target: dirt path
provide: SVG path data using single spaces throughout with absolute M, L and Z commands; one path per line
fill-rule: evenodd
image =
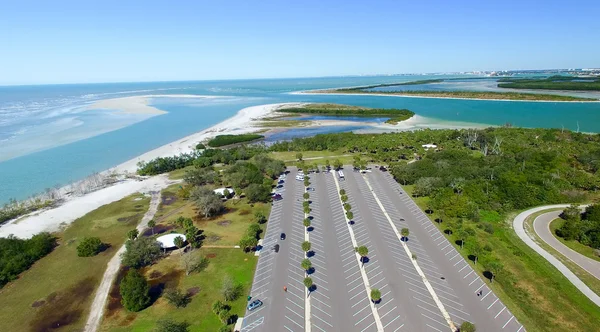
M 95 294 L 94 298 L 84 331 L 87 332 L 95 332 L 98 328 L 103 315 L 107 298 L 112 284 L 119 270 L 121 261 L 121 255 L 125 250 L 125 245 L 123 245 L 117 252 L 109 262 L 106 269 L 101 282 Z M 141 234 L 147 227 L 148 222 L 152 219 L 157 211 L 161 198 L 160 191 L 153 191 L 151 194 L 151 200 L 149 208 L 138 225 L 137 228 L 140 233 Z

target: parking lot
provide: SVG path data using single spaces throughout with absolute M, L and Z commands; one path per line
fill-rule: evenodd
M 465 320 L 475 323 L 480 331 L 524 331 L 522 327 L 461 256 L 388 173 L 375 170 L 371 173 L 361 174 L 346 167 L 343 180 L 336 172 L 310 174 L 310 202 L 312 223 L 308 237 L 312 245 L 310 258 L 313 268 L 309 273 L 315 285 L 307 298 L 303 281 L 306 273 L 299 264 L 306 257 L 300 246 L 305 239 L 303 203 L 304 184 L 294 179 L 298 171 L 291 167 L 282 187 L 277 189 L 284 199 L 274 202 L 255 275 L 251 293 L 252 298 L 262 300 L 264 305 L 245 314 L 242 331 L 397 331 L 450 331 L 450 326 L 444 316 L 444 310 L 457 326 Z M 418 272 L 393 229 L 410 228 L 408 247 L 417 258 Z M 337 188 L 346 190 L 354 217 L 352 226 L 347 223 Z M 354 249 L 355 245 L 368 247 L 368 261 L 360 264 Z M 372 304 L 369 297 L 370 288 L 380 289 L 382 297 L 380 303 Z M 276 244 L 281 246 L 276 254 L 271 248 Z M 286 240 L 279 240 L 282 232 L 287 235 Z M 423 273 L 428 282 L 427 286 L 419 273 Z M 480 289 L 484 294 L 476 296 Z

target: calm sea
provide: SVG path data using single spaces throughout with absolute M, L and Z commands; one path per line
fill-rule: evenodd
M 436 78 L 441 76 L 383 76 L 379 77 L 353 77 L 176 82 L 59 85 L 0 87 L 0 204 L 11 198 L 22 199 L 48 188 L 78 180 L 96 171 L 102 171 L 150 150 L 223 121 L 245 107 L 270 103 L 289 102 L 327 102 L 386 108 L 407 108 L 419 115 L 441 121 L 452 121 L 497 125 L 509 122 L 516 126 L 568 128 L 588 132 L 600 132 L 600 103 L 546 103 L 359 96 L 294 95 L 289 93 L 303 90 L 409 81 Z M 221 96 L 214 99 L 154 98 L 151 104 L 169 113 L 157 116 L 124 114 L 117 111 L 85 111 L 87 106 L 97 100 L 137 95 L 168 95 L 187 94 Z M 324 129 L 307 129 L 278 135 L 281 139 L 324 132 Z M 354 130 L 361 127 L 334 127 L 330 131 Z M 470 87 L 478 83 L 469 82 Z

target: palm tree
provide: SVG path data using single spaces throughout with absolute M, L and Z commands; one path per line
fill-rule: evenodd
M 174 242 L 175 246 L 177 246 L 180 250 L 183 246 L 184 247 L 185 242 L 181 236 L 177 236 L 176 238 L 175 236 Z
M 308 233 L 308 229 L 311 225 L 311 220 L 309 218 L 305 218 L 303 222 L 303 224 L 307 230 Z
M 310 277 L 306 277 L 303 281 L 303 282 L 305 286 L 308 290 L 308 296 L 310 295 L 311 289 L 313 285 L 313 281 Z
M 301 266 L 306 272 L 308 275 L 308 271 L 312 268 L 312 264 L 310 260 L 307 258 L 306 258 L 302 260 L 301 265 Z
M 373 288 L 370 293 L 371 299 L 374 303 L 378 303 L 381 298 L 381 293 L 379 289 Z
M 302 250 L 306 253 L 308 253 L 311 249 L 311 243 L 308 241 L 304 241 L 301 245 Z
M 355 249 L 356 251 L 361 257 L 360 261 L 361 261 L 363 267 L 364 265 L 365 256 L 366 257 L 368 256 L 368 252 L 369 252 L 367 247 L 365 246 L 360 246 Z
M 152 232 L 152 235 L 154 235 L 154 227 L 156 226 L 156 222 L 154 220 L 150 220 L 148 223 L 148 227 L 150 227 Z
M 402 228 L 401 231 L 402 240 L 404 240 L 408 238 L 409 234 L 409 229 L 407 228 Z

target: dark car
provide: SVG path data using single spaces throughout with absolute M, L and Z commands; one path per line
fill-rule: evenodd
M 386 167 L 382 166 L 380 166 L 379 169 L 380 171 L 385 172 L 387 171 Z
M 286 238 L 286 234 L 285 233 L 281 233 L 280 235 L 280 239 L 283 240 L 287 239 Z
M 263 305 L 262 301 L 258 300 L 254 300 L 254 301 L 249 304 L 248 303 L 247 309 L 250 311 L 254 310 L 259 307 Z
M 272 199 L 275 201 L 281 200 L 282 199 L 282 195 L 280 194 L 274 194 L 273 196 L 272 194 Z
M 280 246 L 279 244 L 275 244 L 272 249 L 275 253 L 278 253 L 279 251 Z

